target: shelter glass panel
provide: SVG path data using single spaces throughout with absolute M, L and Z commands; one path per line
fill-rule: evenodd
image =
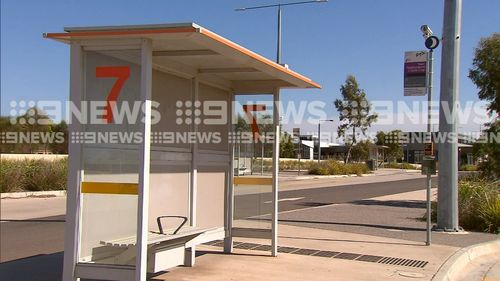
M 261 229 L 270 229 L 273 207 L 272 184 L 272 167 L 274 134 L 273 115 L 273 95 L 239 95 L 236 100 L 234 110 L 233 144 L 234 154 L 233 164 L 234 170 L 234 206 L 233 227 L 238 228 Z
M 140 96 L 141 74 L 141 50 L 115 50 L 113 51 L 84 51 L 83 68 L 84 93 L 81 111 L 87 113 L 86 120 L 80 120 L 84 132 L 75 132 L 74 138 L 81 142 L 82 167 L 81 200 L 81 212 L 79 262 L 120 265 L 135 265 L 136 247 L 139 169 L 143 169 L 140 160 L 141 144 L 143 140 L 142 124 L 143 110 Z

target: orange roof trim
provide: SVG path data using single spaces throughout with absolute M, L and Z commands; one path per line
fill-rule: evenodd
M 107 29 L 97 30 L 74 30 L 62 33 L 44 33 L 43 37 L 58 40 L 70 40 L 75 38 L 79 38 L 101 36 L 135 36 L 161 34 L 186 33 L 198 33 L 224 45 L 225 45 L 251 58 L 267 65 L 281 72 L 294 77 L 306 83 L 308 88 L 322 88 L 319 84 L 304 76 L 270 60 L 239 45 L 213 32 L 195 24 L 191 26 L 182 26 L 168 27 L 148 28 L 144 27 L 140 28 L 131 28 L 115 29 L 111 30 Z
M 70 39 L 76 37 L 99 36 L 108 36 L 131 35 L 158 34 L 169 33 L 185 33 L 196 32 L 197 28 L 193 27 L 182 27 L 180 28 L 152 29 L 125 30 L 97 31 L 77 31 L 61 33 L 48 33 L 44 34 L 44 38 L 59 39 Z
M 203 28 L 201 28 L 200 33 L 210 37 L 210 38 L 228 46 L 241 52 L 251 57 L 277 69 L 278 70 L 284 72 L 310 84 L 316 88 L 322 88 L 319 84 L 306 77 L 295 72 L 290 70 L 289 69 L 270 60 L 247 49 L 219 35 L 213 32 Z

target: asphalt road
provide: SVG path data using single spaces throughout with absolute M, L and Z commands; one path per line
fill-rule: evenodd
M 374 200 L 370 198 L 426 189 L 426 178 L 416 178 L 412 179 L 362 184 L 302 189 L 298 190 L 284 191 L 279 193 L 279 223 L 311 228 L 315 228 L 384 237 L 392 238 L 423 243 L 425 239 L 426 223 L 422 219 L 426 212 L 426 203 L 422 200 Z M 265 204 L 270 203 L 271 197 L 270 193 L 239 196 L 235 198 L 235 214 L 237 219 L 246 219 L 270 223 L 270 215 L 272 204 Z M 433 242 L 437 244 L 461 247 L 497 239 L 497 235 L 485 233 L 472 232 L 465 235 L 436 232 L 432 232 Z M 436 187 L 437 180 L 433 180 L 433 187 Z
M 279 202 L 279 212 L 336 204 L 346 203 L 369 198 L 406 192 L 420 190 L 426 188 L 426 178 L 416 178 L 396 181 L 380 182 L 351 185 L 332 186 L 285 191 L 281 191 L 278 196 Z M 235 199 L 235 216 L 237 219 L 257 216 L 271 213 L 272 204 L 270 204 L 272 197 L 272 193 L 264 193 L 260 194 L 252 194 L 237 196 Z
M 3 262 L 38 255 L 48 254 L 62 251 L 64 247 L 64 216 L 50 217 L 37 219 L 13 221 L 4 221 L 0 222 L 0 262 Z
M 55 253 L 63 250 L 64 230 L 64 216 L 15 221 L 1 221 L 0 226 L 0 262 L 8 261 L 43 254 Z M 425 178 L 407 180 L 350 185 L 332 186 L 285 191 L 279 193 L 280 202 L 279 207 L 279 212 L 333 204 L 350 202 L 378 196 L 388 195 L 417 190 L 425 188 Z M 269 193 L 264 194 L 254 194 L 238 196 L 234 199 L 236 211 L 242 217 L 254 216 L 269 213 L 272 204 L 264 202 L 272 200 Z

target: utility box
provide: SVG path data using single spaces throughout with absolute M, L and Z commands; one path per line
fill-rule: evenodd
M 435 157 L 431 156 L 424 156 L 422 163 L 422 175 L 436 175 L 436 162 Z

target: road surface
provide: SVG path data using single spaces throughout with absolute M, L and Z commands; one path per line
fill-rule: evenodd
M 417 190 L 425 188 L 425 178 L 420 178 L 402 180 L 398 181 L 339 185 L 308 188 L 307 184 L 314 184 L 318 182 L 314 180 L 303 180 L 299 182 L 304 185 L 304 189 L 298 189 L 279 192 L 280 203 L 279 208 L 280 212 L 307 208 L 311 207 L 349 202 L 368 198 Z M 64 230 L 64 216 L 52 216 L 28 220 L 6 221 L 3 216 L 0 225 L 0 262 L 23 258 L 41 254 L 55 253 L 63 250 Z M 273 204 L 265 203 L 270 200 L 270 194 L 250 194 L 235 197 L 235 205 L 240 211 L 240 215 L 245 217 L 259 215 L 258 209 L 252 203 L 258 201 L 268 208 Z M 326 185 L 323 180 L 321 185 Z

